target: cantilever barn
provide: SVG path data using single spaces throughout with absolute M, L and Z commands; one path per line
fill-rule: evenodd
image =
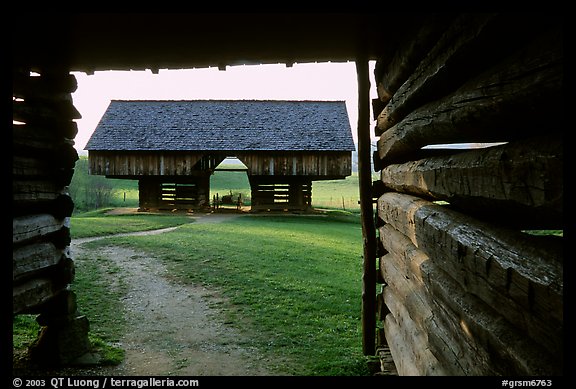
M 363 261 L 358 270 L 362 339 L 357 346 L 369 357 L 380 357 L 382 374 L 543 377 L 565 374 L 564 351 L 572 351 L 564 339 L 564 14 L 438 12 L 438 13 L 381 11 L 386 7 L 371 7 L 366 13 L 12 14 L 13 145 L 13 315 L 36 314 L 43 330 L 32 355 L 37 362 L 70 364 L 88 351 L 89 318 L 81 314 L 70 286 L 75 281 L 69 222 L 75 204 L 67 191 L 78 157 L 73 144 L 80 115 L 71 98 L 77 86 L 73 72 L 217 67 L 224 71 L 230 66 L 281 63 L 289 67 L 300 63 L 354 61 L 357 71 L 358 121 L 356 125 Z M 251 165 L 252 169 L 274 169 L 274 176 L 259 170 L 254 182 L 279 177 L 277 161 Z M 205 164 L 215 163 L 219 157 L 209 151 Z M 261 139 L 264 148 L 282 136 Z M 471 143 L 488 147 L 464 148 L 454 146 Z M 160 154 L 147 168 L 161 166 Z M 325 139 L 326 145 L 339 144 L 332 136 Z M 347 158 L 339 174 L 347 174 Z M 377 150 L 374 154 L 370 145 L 374 136 Z M 371 83 L 370 64 L 375 65 Z
M 137 179 L 139 183 L 139 206 L 141 210 L 158 209 L 203 209 L 210 205 L 210 176 L 218 165 L 227 157 L 237 157 L 246 167 L 251 189 L 251 211 L 276 210 L 306 211 L 312 208 L 312 181 L 342 179 L 351 174 L 351 153 L 355 150 L 345 101 L 315 101 L 195 100 L 191 101 L 112 101 L 85 147 L 89 154 L 89 173 L 113 178 Z

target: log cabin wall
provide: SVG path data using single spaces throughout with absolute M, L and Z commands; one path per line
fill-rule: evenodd
M 26 67 L 16 67 L 13 71 L 13 186 L 13 201 L 12 205 L 13 221 L 13 314 L 36 314 L 38 322 L 43 326 L 43 331 L 31 354 L 39 363 L 68 363 L 88 351 L 88 320 L 77 311 L 74 294 L 69 287 L 74 277 L 74 264 L 69 251 L 70 238 L 69 219 L 73 210 L 73 203 L 67 191 L 78 155 L 72 144 L 78 128 L 73 120 L 81 117 L 72 104 L 71 94 L 77 88 L 76 79 L 63 69 L 41 68 L 34 71 Z
M 487 14 L 432 15 L 398 46 L 394 56 L 379 59 L 375 69 L 378 97 L 373 103 L 379 147 L 373 158 L 383 188 L 377 200 L 379 291 L 377 298 L 377 352 L 391 353 L 398 375 L 561 375 L 563 370 L 563 266 L 562 237 L 533 235 L 528 230 L 563 230 L 563 176 L 562 101 L 563 61 L 562 22 L 557 17 L 537 15 Z M 431 145 L 463 143 L 490 146 L 471 149 Z

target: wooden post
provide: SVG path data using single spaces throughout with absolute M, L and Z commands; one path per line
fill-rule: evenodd
M 370 87 L 368 59 L 363 57 L 356 58 L 356 66 L 358 85 L 358 123 L 357 127 L 358 141 L 358 164 L 359 188 L 363 242 L 363 256 L 362 321 L 363 351 L 364 355 L 375 355 L 376 329 L 376 236 L 373 212 L 372 192 L 370 126 Z

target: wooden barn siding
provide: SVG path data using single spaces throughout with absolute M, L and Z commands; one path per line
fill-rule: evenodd
M 13 160 L 12 170 L 13 178 L 13 313 L 40 313 L 44 305 L 66 290 L 73 277 L 73 263 L 69 253 L 70 234 L 69 229 L 69 219 L 73 210 L 73 203 L 67 191 L 78 156 L 74 148 L 72 139 L 76 136 L 77 126 L 73 120 L 81 117 L 72 104 L 71 94 L 77 86 L 75 77 L 63 71 L 41 71 L 38 76 L 30 76 L 30 69 L 21 68 L 13 72 Z
M 195 164 L 206 154 L 219 154 L 217 153 L 183 152 L 161 152 L 89 151 L 89 158 L 90 174 L 99 175 L 128 177 L 132 176 L 155 175 L 175 176 L 193 174 Z M 297 175 L 327 177 L 345 177 L 351 175 L 351 152 L 329 152 L 287 153 L 270 151 L 272 152 L 244 153 L 229 152 L 230 156 L 236 156 L 247 166 L 249 175 Z M 223 157 L 228 155 L 223 153 Z
M 119 176 L 167 175 L 166 176 L 188 175 L 192 174 L 195 165 L 203 157 L 203 153 L 172 153 L 168 152 L 156 153 L 151 152 L 103 151 L 89 151 L 89 164 L 90 174 L 96 175 Z
M 381 244 L 379 264 L 381 287 L 377 310 L 385 336 L 379 338 L 380 346 L 389 347 L 399 375 L 561 375 L 563 371 L 563 261 L 562 238 L 531 236 L 522 229 L 563 229 L 563 164 L 562 113 L 563 51 L 561 19 L 544 15 L 463 14 L 445 18 L 431 18 L 421 31 L 431 31 L 439 38 L 418 44 L 408 39 L 396 50 L 396 57 L 378 60 L 375 73 L 379 98 L 373 103 L 379 139 L 375 161 L 385 192 L 378 200 L 379 239 Z M 422 150 L 426 144 L 508 142 L 499 146 L 470 150 Z
M 210 203 L 209 192 L 210 177 L 206 175 L 190 177 L 175 176 L 165 180 L 160 177 L 148 177 L 139 179 L 139 207 L 141 210 L 154 209 L 184 209 L 203 208 L 208 207 Z
M 288 153 L 277 152 L 254 154 L 238 154 L 238 158 L 248 167 L 248 174 L 258 176 L 266 175 L 289 176 L 293 175 L 298 176 L 335 177 L 342 178 L 351 175 L 351 152 L 333 152 L 320 151 L 316 152 Z
M 303 211 L 311 209 L 312 204 L 312 181 L 308 179 L 293 176 L 276 178 L 271 176 L 250 176 L 251 196 L 251 211 L 268 210 L 299 210 Z

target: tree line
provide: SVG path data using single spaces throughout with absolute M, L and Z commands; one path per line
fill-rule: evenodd
M 93 175 L 89 174 L 88 158 L 81 155 L 76 164 L 73 178 L 69 187 L 69 193 L 75 204 L 75 212 L 81 212 L 96 209 L 113 205 L 113 198 L 118 189 L 113 183 L 111 179 L 107 179 L 105 176 Z

